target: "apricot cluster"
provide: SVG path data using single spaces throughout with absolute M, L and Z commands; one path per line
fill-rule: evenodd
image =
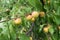
M 46 15 L 44 14 L 46 13 L 42 12 L 33 11 L 30 16 L 29 14 L 26 18 L 26 19 L 32 21 L 33 23 L 38 16 L 43 17 Z
M 33 22 L 34 22 L 36 18 L 40 16 L 40 17 L 44 17 L 46 15 L 44 14 L 46 13 L 42 12 L 33 11 L 32 13 L 26 16 L 26 20 Z M 15 18 L 17 19 L 13 20 L 15 24 L 21 24 L 22 23 L 22 19 L 20 18 Z

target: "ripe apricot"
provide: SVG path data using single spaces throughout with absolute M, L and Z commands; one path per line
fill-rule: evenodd
M 45 33 L 48 33 L 48 27 L 44 27 L 43 30 Z
M 35 20 L 34 16 L 31 20 L 33 23 Z
M 33 11 L 32 14 L 33 17 L 35 18 L 39 16 L 39 13 L 37 11 Z
M 21 18 L 18 18 L 14 20 L 14 23 L 17 24 L 21 24 L 22 22 Z
M 32 19 L 32 15 L 28 15 L 26 18 L 27 20 L 31 20 Z
M 40 17 L 44 17 L 45 15 L 45 13 L 44 12 L 40 12 Z

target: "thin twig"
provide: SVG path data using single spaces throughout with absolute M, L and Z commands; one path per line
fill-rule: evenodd
M 31 32 L 34 26 L 34 23 L 32 23 L 31 27 L 26 34 L 27 35 Z

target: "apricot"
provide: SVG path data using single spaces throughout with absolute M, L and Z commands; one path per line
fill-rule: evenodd
M 43 12 L 38 13 L 40 14 L 40 17 L 44 17 L 45 15 L 45 13 Z
M 32 19 L 32 15 L 28 15 L 26 18 L 27 20 L 31 20 Z
M 33 17 L 35 18 L 39 16 L 39 13 L 37 11 L 33 11 L 32 14 Z
M 14 21 L 15 24 L 21 24 L 22 22 L 21 18 L 16 18 Z

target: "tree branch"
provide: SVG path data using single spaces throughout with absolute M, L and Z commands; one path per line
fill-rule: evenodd
M 31 32 L 32 32 L 34 25 L 34 23 L 32 23 L 31 27 L 28 31 L 27 33 L 26 31 L 26 35 L 27 35 Z

